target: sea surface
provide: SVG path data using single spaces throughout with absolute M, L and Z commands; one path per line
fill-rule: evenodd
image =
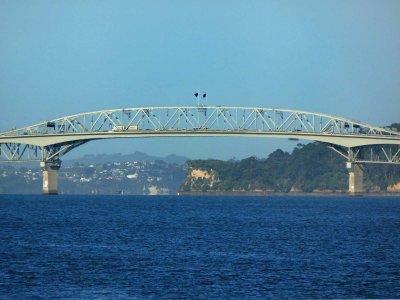
M 400 197 L 354 197 L 278 196 L 258 197 L 192 196 L 28 196 L 0 195 L 0 298 L 5 299 L 66 299 L 242 299 L 279 298 L 283 299 L 336 298 L 400 298 Z

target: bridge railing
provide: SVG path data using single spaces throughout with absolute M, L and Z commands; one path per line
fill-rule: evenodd
M 316 113 L 281 109 L 242 107 L 200 106 L 193 107 L 159 107 L 137 108 L 98 111 L 69 116 L 42 122 L 38 124 L 6 132 L 0 134 L 9 136 L 84 133 L 119 132 L 151 130 L 156 131 L 181 130 L 224 130 L 243 131 L 247 130 L 273 132 L 293 132 L 360 135 L 400 135 L 393 130 L 378 127 L 347 119 L 329 115 Z

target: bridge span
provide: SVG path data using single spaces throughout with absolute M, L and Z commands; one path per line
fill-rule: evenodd
M 35 161 L 40 162 L 43 172 L 43 194 L 56 194 L 58 190 L 58 171 L 61 165 L 61 157 L 73 149 L 92 140 L 116 138 L 193 137 L 209 136 L 220 137 L 224 136 L 298 139 L 323 142 L 347 160 L 346 165 L 349 171 L 349 193 L 363 193 L 363 163 L 374 163 L 400 164 L 400 133 L 390 128 L 382 128 L 346 118 L 325 114 L 294 110 L 250 107 L 200 106 L 188 107 L 149 107 L 106 110 L 78 114 L 45 121 L 37 124 L 0 133 L 0 162 L 22 162 Z

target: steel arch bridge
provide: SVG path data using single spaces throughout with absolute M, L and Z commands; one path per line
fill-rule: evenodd
M 220 136 L 267 137 L 309 140 L 327 143 L 334 150 L 346 158 L 352 169 L 351 164 L 372 163 L 381 163 L 400 164 L 400 133 L 394 130 L 375 126 L 349 119 L 326 114 L 294 110 L 252 107 L 198 106 L 186 107 L 149 107 L 106 110 L 85 113 L 68 116 L 46 121 L 30 126 L 0 133 L 0 162 L 15 162 L 40 161 L 44 170 L 49 166 L 55 170 L 59 168 L 61 157 L 73 149 L 91 140 L 118 138 L 171 137 Z

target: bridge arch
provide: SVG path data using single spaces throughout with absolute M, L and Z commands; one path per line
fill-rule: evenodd
M 0 133 L 0 161 L 16 162 L 21 161 L 40 161 L 44 171 L 44 177 L 53 178 L 60 165 L 60 158 L 69 151 L 91 140 L 119 138 L 172 137 L 227 136 L 258 137 L 264 138 L 268 137 L 309 140 L 327 143 L 334 150 L 347 158 L 349 171 L 354 168 L 353 164 L 368 163 L 400 163 L 400 133 L 388 128 L 383 128 L 346 118 L 325 114 L 295 110 L 251 107 L 203 106 L 187 106 L 183 107 L 152 107 L 130 108 L 106 110 L 77 114 L 45 121 L 34 125 Z M 362 149 L 374 144 L 380 153 L 368 159 L 361 157 Z M 392 145 L 393 149 L 385 150 L 384 145 Z M 52 185 L 47 182 L 47 186 Z

